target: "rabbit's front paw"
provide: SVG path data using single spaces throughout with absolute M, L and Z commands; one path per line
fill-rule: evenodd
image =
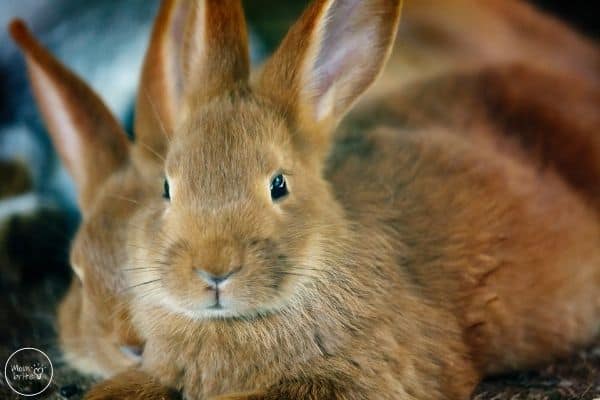
M 177 392 L 161 385 L 157 380 L 141 371 L 135 370 L 129 370 L 116 375 L 109 379 L 101 382 L 92 387 L 85 395 L 85 400 L 119 400 L 123 399 L 134 400 L 180 400 L 181 398 Z

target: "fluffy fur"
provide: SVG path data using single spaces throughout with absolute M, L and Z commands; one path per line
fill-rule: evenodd
M 184 397 L 192 399 L 466 399 L 483 375 L 531 366 L 568 352 L 594 337 L 600 324 L 600 235 L 598 185 L 600 175 L 597 107 L 600 100 L 596 80 L 565 67 L 540 69 L 535 63 L 471 67 L 405 86 L 402 91 L 365 103 L 333 133 L 341 118 L 379 74 L 392 48 L 401 2 L 333 0 L 313 2 L 255 78 L 248 82 L 247 47 L 239 1 L 200 1 L 189 10 L 176 1 L 165 2 L 158 17 L 142 81 L 139 104 L 145 115 L 136 126 L 138 141 L 133 147 L 115 138 L 122 134 L 95 99 L 82 108 L 72 102 L 74 95 L 95 96 L 49 58 L 20 25 L 14 25 L 13 35 L 26 51 L 34 83 L 43 80 L 62 107 L 53 115 L 45 106 L 49 93 L 36 92 L 59 149 L 66 137 L 55 121 L 77 133 L 82 151 L 101 147 L 94 171 L 78 181 L 86 218 L 73 248 L 73 265 L 84 287 L 75 282 L 61 314 L 78 312 L 87 327 L 118 310 L 121 317 L 102 332 L 104 338 L 127 331 L 146 343 L 141 366 L 115 376 L 90 391 L 88 399 Z M 291 194 L 274 204 L 269 195 L 269 181 L 277 172 L 285 174 Z M 108 146 L 90 138 L 89 112 L 105 129 L 95 130 Z M 229 276 L 217 290 L 203 276 Z M 161 197 L 163 179 L 169 180 L 170 202 Z M 596 52 L 581 57 L 582 64 L 595 62 Z M 186 29 L 175 29 L 182 13 L 186 15 Z M 371 46 L 351 47 L 368 36 Z M 173 65 L 172 54 L 180 54 L 181 64 Z

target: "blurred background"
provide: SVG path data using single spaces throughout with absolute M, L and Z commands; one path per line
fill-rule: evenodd
M 46 300 L 59 298 L 70 275 L 68 267 L 68 252 L 70 239 L 77 226 L 79 219 L 72 183 L 56 156 L 33 101 L 22 58 L 8 36 L 5 27 L 12 18 L 19 17 L 25 20 L 35 34 L 60 59 L 88 82 L 100 95 L 131 134 L 134 101 L 140 67 L 158 0 L 94 1 L 68 0 L 0 0 L 0 289 L 5 295 L 0 300 L 0 327 L 13 326 L 15 329 L 0 329 L 0 346 L 15 349 L 29 340 L 38 343 L 53 329 L 52 316 L 55 303 Z M 245 0 L 245 7 L 251 32 L 251 52 L 253 61 L 258 63 L 276 46 L 289 26 L 306 6 L 308 0 Z M 571 25 L 578 31 L 595 40 L 600 36 L 600 17 L 590 1 L 576 0 L 529 0 L 533 4 Z M 62 279 L 48 280 L 48 275 Z

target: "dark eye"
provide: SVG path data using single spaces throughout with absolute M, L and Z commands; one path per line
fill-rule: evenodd
M 163 195 L 162 195 L 164 199 L 170 200 L 170 195 L 169 184 L 167 180 L 165 178 L 163 186 Z
M 285 177 L 281 174 L 279 174 L 273 178 L 271 182 L 270 188 L 271 196 L 272 200 L 277 200 L 287 195 L 288 193 Z

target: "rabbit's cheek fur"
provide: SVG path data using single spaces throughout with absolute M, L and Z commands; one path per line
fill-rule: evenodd
M 120 269 L 124 268 L 126 249 L 122 248 L 121 242 L 125 227 L 123 220 L 126 215 L 132 211 L 136 195 L 134 190 L 130 193 L 122 188 L 131 186 L 137 178 L 133 173 L 119 174 L 100 191 L 103 195 L 99 197 L 95 205 L 95 211 L 85 217 L 75 239 L 71 252 L 71 263 L 77 272 L 69 290 L 59 308 L 59 336 L 61 347 L 69 361 L 82 371 L 101 376 L 109 376 L 139 363 L 139 357 L 129 349 L 142 349 L 143 342 L 131 324 L 128 305 L 128 291 Z
M 102 317 L 112 315 L 108 310 L 96 307 L 88 297 L 87 289 L 84 289 L 78 279 L 74 278 L 68 293 L 58 309 L 59 335 L 59 340 L 66 360 L 79 370 L 93 375 L 105 377 L 110 376 L 122 370 L 136 365 L 139 361 L 127 356 L 120 350 L 119 345 L 132 341 L 124 338 L 129 330 L 124 327 L 122 323 L 118 321 L 122 316 L 116 315 L 114 323 L 106 324 Z

